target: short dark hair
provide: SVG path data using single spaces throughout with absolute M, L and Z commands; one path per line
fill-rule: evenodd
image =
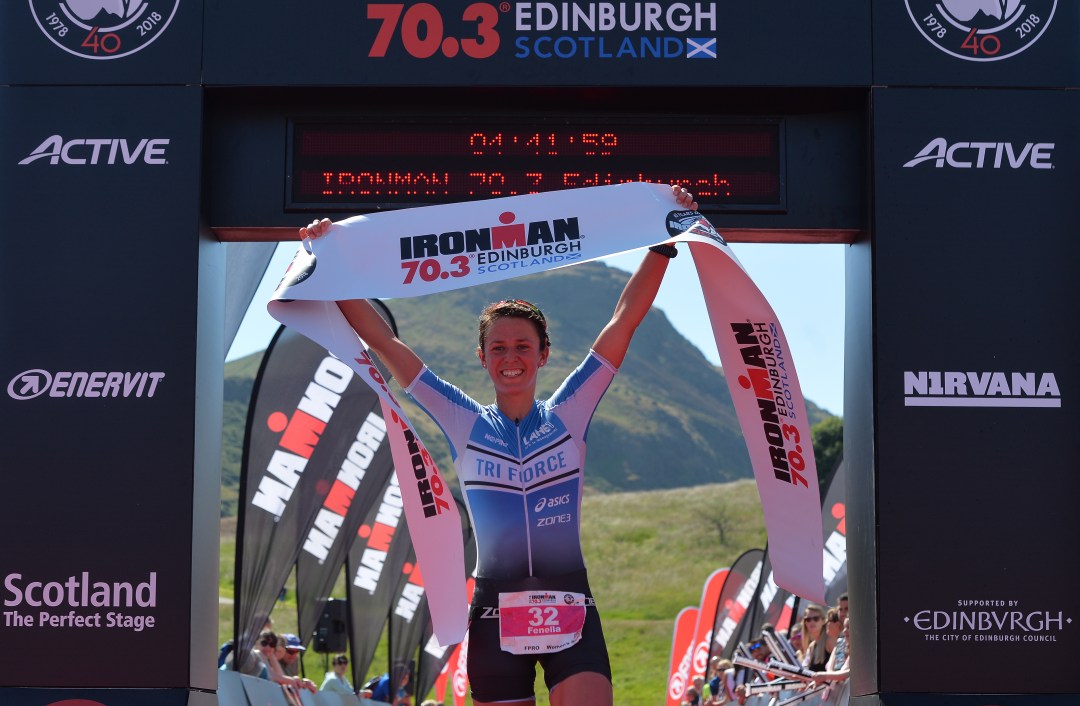
M 530 321 L 537 330 L 541 351 L 551 346 L 548 332 L 546 319 L 541 311 L 536 305 L 521 299 L 505 299 L 500 301 L 491 303 L 484 308 L 479 317 L 478 332 L 479 348 L 483 350 L 488 331 L 495 321 L 501 318 L 521 318 Z
M 332 664 L 336 665 L 341 664 L 348 664 L 348 657 L 344 654 L 338 654 L 332 659 Z

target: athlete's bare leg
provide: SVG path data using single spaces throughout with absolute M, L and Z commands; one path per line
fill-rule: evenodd
M 557 684 L 550 692 L 550 700 L 551 706 L 613 706 L 613 691 L 611 682 L 604 675 L 594 672 L 580 672 L 569 677 Z

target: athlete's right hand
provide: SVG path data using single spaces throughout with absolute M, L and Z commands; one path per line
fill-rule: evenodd
M 299 235 L 302 240 L 309 238 L 316 239 L 328 233 L 333 224 L 327 217 L 320 220 L 315 220 L 307 226 L 299 228 Z

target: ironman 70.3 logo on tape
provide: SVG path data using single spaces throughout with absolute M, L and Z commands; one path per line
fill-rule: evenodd
M 986 62 L 1001 60 L 1020 53 L 1036 43 L 1049 27 L 1057 6 L 1057 0 L 905 0 L 909 15 L 926 39 L 943 51 L 955 57 L 969 61 Z
M 181 0 L 29 0 L 31 11 L 41 31 L 55 44 L 69 53 L 86 59 L 103 60 L 119 58 L 135 53 L 151 43 L 168 28 Z

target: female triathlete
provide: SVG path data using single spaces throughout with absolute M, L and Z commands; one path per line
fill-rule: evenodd
M 605 706 L 613 703 L 610 666 L 600 621 L 591 598 L 581 550 L 579 524 L 587 428 L 594 411 L 624 358 L 633 334 L 652 305 L 671 257 L 678 253 L 672 244 L 652 247 L 626 285 L 609 322 L 599 334 L 584 361 L 548 400 L 536 400 L 537 374 L 549 358 L 550 344 L 545 316 L 535 305 L 522 300 L 504 300 L 488 305 L 480 315 L 477 355 L 493 383 L 495 403 L 484 406 L 433 373 L 365 299 L 337 302 L 350 325 L 404 387 L 407 393 L 437 422 L 447 438 L 474 529 L 478 551 L 477 580 L 470 617 L 468 671 L 474 704 L 532 704 L 536 662 L 542 666 L 553 706 Z M 673 208 L 696 210 L 697 206 L 688 190 L 673 185 Z M 302 238 L 321 237 L 332 223 L 325 218 L 299 230 Z

